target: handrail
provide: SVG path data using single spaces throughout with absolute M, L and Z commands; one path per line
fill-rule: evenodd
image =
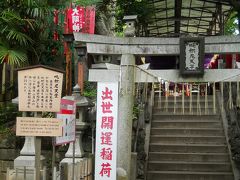
M 239 180 L 240 176 L 240 173 L 236 166 L 234 161 L 232 159 L 232 155 L 231 148 L 229 143 L 228 128 L 228 124 L 226 114 L 225 108 L 222 108 L 220 104 L 221 103 L 218 103 L 219 109 L 220 109 L 221 117 L 223 124 L 224 132 L 227 144 L 229 155 L 230 160 L 232 167 L 234 176 L 234 180 Z M 223 99 L 220 97 L 224 94 L 220 94 L 220 92 L 218 92 L 216 93 L 218 102 L 222 102 L 220 101 Z

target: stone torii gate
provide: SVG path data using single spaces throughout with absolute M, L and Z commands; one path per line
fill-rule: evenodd
M 129 180 L 130 175 L 131 147 L 131 141 L 132 123 L 131 119 L 133 106 L 134 84 L 136 82 L 156 82 L 157 78 L 156 77 L 173 82 L 201 82 L 240 81 L 240 69 L 225 69 L 205 70 L 203 77 L 193 77 L 185 78 L 181 77 L 178 70 L 145 70 L 143 71 L 135 66 L 135 55 L 142 56 L 153 56 L 180 55 L 180 38 L 151 38 L 129 37 L 120 38 L 97 35 L 91 35 L 78 33 L 74 33 L 74 39 L 77 44 L 79 42 L 86 43 L 87 53 L 95 55 L 121 55 L 121 63 L 120 67 L 114 67 L 107 70 L 99 69 L 89 69 L 89 81 L 96 82 L 120 82 L 119 107 L 120 119 L 118 123 L 118 152 L 117 167 L 125 170 Z M 216 36 L 214 37 L 205 37 L 205 54 L 213 54 L 240 53 L 240 36 Z

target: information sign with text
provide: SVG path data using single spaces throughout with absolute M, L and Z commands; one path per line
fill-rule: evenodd
M 18 80 L 19 102 L 19 111 L 35 111 L 42 112 L 40 111 L 51 112 L 59 112 L 60 110 L 60 104 L 62 88 L 63 75 L 64 74 L 59 72 L 48 69 L 42 68 L 43 67 L 39 67 L 37 68 L 29 69 L 18 71 Z
M 61 136 L 62 134 L 62 122 L 55 118 L 46 118 L 28 117 L 17 117 L 16 135 L 19 136 L 51 136 L 49 137 L 56 136 Z

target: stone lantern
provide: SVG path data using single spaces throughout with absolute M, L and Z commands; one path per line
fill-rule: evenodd
M 74 100 L 76 103 L 76 133 L 75 150 L 72 148 L 74 148 L 73 143 L 70 143 L 68 150 L 65 155 L 65 158 L 60 162 L 63 163 L 69 163 L 69 164 L 73 163 L 73 159 L 72 161 L 73 155 L 73 151 L 75 151 L 75 162 L 79 162 L 84 155 L 83 147 L 82 142 L 82 136 L 84 132 L 84 130 L 90 125 L 86 122 L 85 121 L 85 116 L 87 108 L 93 106 L 93 104 L 87 97 L 81 96 L 80 92 L 80 88 L 77 84 L 73 89 L 73 93 L 72 96 L 66 96 L 62 98 L 65 99 Z

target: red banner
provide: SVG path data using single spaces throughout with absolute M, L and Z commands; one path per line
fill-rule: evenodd
M 94 34 L 95 24 L 95 7 L 89 7 L 83 8 L 85 7 L 76 6 L 78 7 L 69 9 L 67 14 L 68 20 L 68 24 L 69 32 L 80 32 L 85 33 Z
M 93 7 L 88 7 L 86 8 L 85 19 L 85 25 L 83 31 L 82 31 L 83 33 L 94 34 L 95 26 L 95 8 Z

